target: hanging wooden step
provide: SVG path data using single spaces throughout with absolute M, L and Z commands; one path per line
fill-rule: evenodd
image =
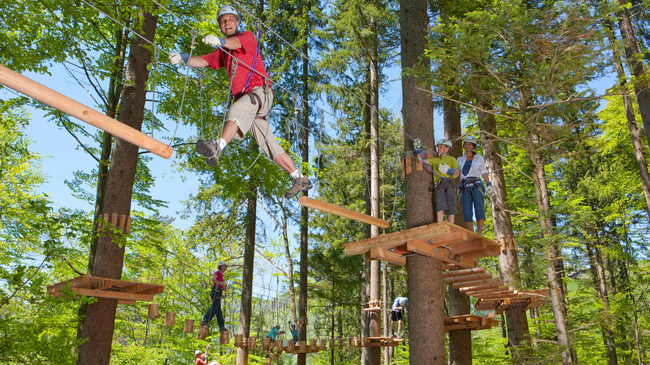
M 404 339 L 395 337 L 365 337 L 366 343 L 366 347 L 393 347 L 397 346 L 402 343 L 403 343 Z
M 316 209 L 328 213 L 365 223 L 377 226 L 381 228 L 388 228 L 388 221 L 374 217 L 345 208 L 311 198 L 303 194 L 298 200 L 299 204 L 306 207 Z
M 494 319 L 495 313 L 491 313 L 485 316 L 481 316 L 470 314 L 448 317 L 444 318 L 444 324 L 445 332 L 456 330 L 478 330 L 489 329 L 499 324 L 499 322 Z
M 500 246 L 495 242 L 459 226 L 446 222 L 440 222 L 383 235 L 345 244 L 346 254 L 351 255 L 366 254 L 369 259 L 380 259 L 396 264 L 405 263 L 405 256 L 416 254 L 435 258 L 458 268 L 472 268 L 477 265 L 476 258 L 494 256 L 500 253 Z
M 154 301 L 154 295 L 163 293 L 164 289 L 164 285 L 153 284 L 112 279 L 83 275 L 72 279 L 47 286 L 46 293 L 58 297 L 63 289 L 68 288 L 77 293 L 77 296 L 85 295 L 91 297 L 118 299 L 120 304 L 134 304 L 138 301 Z

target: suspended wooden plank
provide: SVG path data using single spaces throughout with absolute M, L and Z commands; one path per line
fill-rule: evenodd
M 92 125 L 126 141 L 149 151 L 159 156 L 167 159 L 171 157 L 173 149 L 165 144 L 139 131 L 101 113 L 26 77 L 0 64 L 0 83 L 23 94 Z
M 184 323 L 183 333 L 193 333 L 194 329 L 194 319 L 186 319 Z
M 163 293 L 164 289 L 164 285 L 152 284 L 127 281 L 83 275 L 72 279 L 47 286 L 45 293 L 56 296 L 60 296 L 63 289 L 68 288 L 73 291 L 79 296 L 84 295 L 91 297 L 118 299 L 123 303 L 133 304 L 137 301 L 153 301 L 154 295 Z
M 370 347 L 393 347 L 397 346 L 405 340 L 401 338 L 391 337 L 365 337 L 366 342 L 365 346 Z
M 465 275 L 461 276 L 457 276 L 445 278 L 444 281 L 445 284 L 461 283 L 466 282 L 471 282 L 479 280 L 488 279 L 492 279 L 492 273 L 486 272 L 481 273 L 469 273 Z
M 480 273 L 485 273 L 487 268 L 483 267 L 477 267 L 475 268 L 463 269 L 457 270 L 453 270 L 445 271 L 442 273 L 442 277 L 445 278 L 461 276 Z
M 165 317 L 165 323 L 164 325 L 168 327 L 174 327 L 175 323 L 175 312 L 171 312 L 167 311 Z
M 209 333 L 209 326 L 205 325 L 201 325 L 197 335 L 197 338 L 204 341 Z
M 484 316 L 480 316 L 471 314 L 462 315 L 451 317 L 446 317 L 444 320 L 444 327 L 446 332 L 457 330 L 478 330 L 489 329 L 495 326 L 497 326 L 499 322 L 494 319 L 494 312 Z
M 150 303 L 148 306 L 148 318 L 151 319 L 156 319 L 160 317 L 159 308 L 158 304 L 156 303 Z
M 304 194 L 298 199 L 299 204 L 306 207 L 316 209 L 328 213 L 355 220 L 361 222 L 377 226 L 381 228 L 388 228 L 388 221 L 384 220 L 365 214 L 354 211 L 318 200 L 310 198 Z

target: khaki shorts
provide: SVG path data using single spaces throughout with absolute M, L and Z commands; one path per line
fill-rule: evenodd
M 260 86 L 252 89 L 251 92 L 242 96 L 230 106 L 226 119 L 232 121 L 239 127 L 239 131 L 235 137 L 241 140 L 248 131 L 249 131 L 267 156 L 274 160 L 276 156 L 285 152 L 278 142 L 272 131 L 268 122 L 265 118 L 273 102 L 273 93 L 270 88 Z M 258 98 L 249 94 L 256 94 Z M 263 102 L 259 106 L 259 100 Z

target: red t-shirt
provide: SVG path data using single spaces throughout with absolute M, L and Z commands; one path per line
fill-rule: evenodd
M 234 50 L 226 49 L 227 54 L 223 49 L 219 48 L 207 55 L 202 56 L 209 64 L 210 68 L 217 69 L 223 67 L 227 69 L 228 79 L 232 78 L 231 89 L 232 94 L 237 97 L 249 92 L 255 87 L 265 85 L 265 79 L 269 78 L 260 54 L 257 40 L 252 32 L 248 31 L 242 33 L 238 32 L 235 36 L 239 39 L 242 47 Z M 257 72 L 251 71 L 253 64 Z M 234 70 L 234 79 L 232 76 Z
M 206 363 L 203 359 L 203 356 L 200 356 L 196 358 L 196 365 L 206 365 Z
M 221 281 L 222 282 L 224 281 L 223 277 L 223 273 L 219 270 L 215 272 L 216 278 L 217 276 L 217 281 Z M 219 284 L 219 286 L 222 290 L 225 289 L 223 284 Z M 216 284 L 213 284 L 213 288 L 214 287 L 218 284 L 214 283 Z

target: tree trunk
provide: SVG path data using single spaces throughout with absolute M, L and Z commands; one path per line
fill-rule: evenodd
M 618 14 L 620 31 L 624 41 L 626 58 L 631 71 L 634 77 L 634 88 L 637 98 L 640 113 L 643 123 L 648 143 L 650 143 L 650 93 L 648 89 L 647 81 L 645 81 L 646 73 L 643 62 L 643 54 L 639 52 L 637 42 L 628 10 L 624 7 L 630 1 L 626 0 L 617 0 L 622 7 Z
M 612 58 L 616 69 L 619 85 L 624 91 L 622 95 L 627 123 L 634 151 L 635 158 L 639 172 L 641 182 L 644 195 L 646 202 L 646 210 L 650 219 L 650 177 L 643 150 L 640 132 L 636 121 L 633 104 L 627 91 L 627 79 L 616 44 L 616 38 L 613 31 L 613 28 L 610 23 L 606 23 L 608 26 L 608 34 L 612 48 Z
M 607 284 L 605 278 L 605 274 L 599 247 L 591 243 L 591 239 L 587 238 L 585 242 L 586 250 L 592 275 L 592 280 L 594 284 L 594 288 L 600 299 L 603 307 L 603 320 L 600 325 L 604 343 L 608 357 L 608 365 L 613 365 L 617 364 L 616 346 L 614 338 L 613 324 L 611 318 L 609 307 L 609 301 L 607 291 Z M 591 232 L 593 238 L 598 238 L 598 232 Z
M 481 139 L 483 146 L 483 155 L 494 192 L 490 196 L 495 237 L 514 237 L 511 219 L 508 206 L 506 185 L 499 148 L 492 137 L 496 132 L 496 123 L 494 115 L 484 112 L 478 112 L 479 127 L 482 132 Z M 505 311 L 508 341 L 508 346 L 515 347 L 523 343 L 531 345 L 527 317 L 524 310 L 525 304 L 511 304 Z M 513 250 L 506 244 L 506 249 L 501 251 L 498 258 L 500 281 L 506 285 L 516 290 L 520 289 L 520 277 L 516 245 Z M 479 99 L 479 107 L 483 110 L 489 111 L 493 108 L 490 103 Z
M 86 311 L 82 334 L 83 338 L 88 340 L 79 349 L 78 364 L 109 364 L 117 303 L 117 299 L 98 298 L 97 302 L 89 305 Z M 126 80 L 121 99 L 119 121 L 137 130 L 141 129 L 144 116 L 144 108 L 146 100 L 146 85 L 148 77 L 147 65 L 151 62 L 151 53 L 146 42 L 137 36 L 133 36 L 131 44 L 131 49 L 126 74 Z M 104 212 L 129 215 L 134 181 L 138 158 L 138 147 L 116 137 L 114 152 L 112 156 L 107 185 Z M 113 279 L 121 279 L 125 251 L 123 241 L 125 236 L 103 234 L 98 239 L 92 275 Z M 142 37 L 151 42 L 153 41 L 157 24 L 157 17 L 145 12 L 142 17 Z
M 461 112 L 459 104 L 447 99 L 443 99 L 444 121 L 444 128 L 445 138 L 452 141 L 453 147 L 449 154 L 456 158 L 460 157 L 463 153 L 462 143 Z M 449 365 L 472 365 L 472 341 L 471 330 L 466 330 L 455 330 L 449 332 Z M 449 315 L 452 316 L 470 314 L 469 298 L 463 293 L 449 285 L 447 290 L 448 294 L 449 308 Z M 457 205 L 458 214 L 456 215 L 455 224 L 465 229 L 464 218 L 462 214 L 462 208 L 459 199 Z M 459 100 L 459 96 L 456 91 L 447 92 L 448 97 L 454 100 Z M 450 84 L 449 90 L 453 90 L 458 81 L 454 78 L 447 80 Z
M 304 320 L 298 325 L 300 341 L 306 341 L 307 321 L 308 276 L 308 233 L 309 213 L 308 208 L 303 206 L 301 209 L 300 232 L 300 279 L 299 302 L 299 317 Z M 309 46 L 307 41 L 302 47 L 303 57 L 302 74 L 303 89 L 302 93 L 303 103 L 303 114 L 301 134 L 302 141 L 301 145 L 302 149 L 302 160 L 309 162 L 309 122 L 310 110 L 308 102 L 310 93 L 309 86 Z M 297 365 L 306 365 L 306 354 L 297 354 Z
M 379 76 L 377 47 L 375 46 L 372 54 L 368 56 L 370 82 L 368 86 L 370 105 L 370 115 L 369 125 L 370 133 L 369 140 L 370 154 L 369 158 L 370 166 L 370 213 L 372 217 L 379 218 L 380 207 L 379 206 L 379 166 L 378 161 L 379 157 L 378 146 L 379 132 L 378 120 L 379 116 L 378 111 L 379 106 L 378 101 Z M 379 260 L 372 260 L 370 263 L 370 295 L 369 299 L 371 302 L 380 300 L 380 264 Z M 369 334 L 372 338 L 381 336 L 381 313 L 376 311 L 369 311 Z M 363 347 L 367 352 L 366 364 L 371 365 L 379 365 L 381 361 L 381 348 L 375 346 L 371 347 Z M 375 35 L 371 43 L 377 45 L 375 20 L 371 18 L 370 23 L 371 32 Z M 370 225 L 370 237 L 379 237 L 380 231 L 378 226 Z
M 442 278 L 440 261 L 433 258 L 416 255 L 407 257 L 407 275 L 409 306 L 408 312 L 409 320 L 409 363 L 413 365 L 428 364 L 446 364 L 446 355 L 443 320 L 444 316 L 444 300 L 445 294 Z M 401 58 L 403 71 L 402 86 L 403 104 L 402 108 L 404 131 L 404 151 L 413 151 L 413 138 L 420 138 L 424 146 L 434 146 L 433 119 L 433 104 L 430 94 L 417 88 L 417 81 L 427 81 L 406 75 L 406 71 L 419 64 L 428 71 L 431 63 L 424 57 L 424 50 L 427 45 L 428 25 L 427 0 L 402 0 L 400 5 Z M 431 175 L 426 171 L 415 171 L 405 177 L 406 227 L 410 228 L 434 222 L 434 208 L 432 202 L 432 194 L 429 190 Z
M 252 304 L 254 263 L 256 239 L 257 197 L 258 197 L 257 176 L 251 175 L 248 183 L 250 190 L 247 202 L 245 243 L 244 252 L 243 265 L 239 320 L 239 333 L 245 338 L 250 337 L 250 327 L 252 316 Z M 236 365 L 247 365 L 249 353 L 248 348 L 241 348 L 237 348 Z M 260 147 L 253 143 L 253 150 Z
M 536 147 L 537 137 L 531 131 L 527 131 L 527 136 L 528 152 L 532 167 L 533 175 L 533 181 L 536 193 L 536 202 L 539 214 L 542 237 L 551 242 L 545 250 L 545 256 L 548 262 L 546 273 L 549 284 L 552 309 L 554 314 L 554 319 L 558 344 L 561 348 L 562 364 L 569 364 L 573 362 L 574 358 L 566 326 L 566 307 L 562 279 L 563 270 L 558 272 L 559 265 L 558 262 L 562 260 L 559 255 L 559 247 L 554 241 L 554 223 L 551 216 L 551 208 L 549 194 L 544 171 L 544 166 L 541 159 L 537 154 Z

